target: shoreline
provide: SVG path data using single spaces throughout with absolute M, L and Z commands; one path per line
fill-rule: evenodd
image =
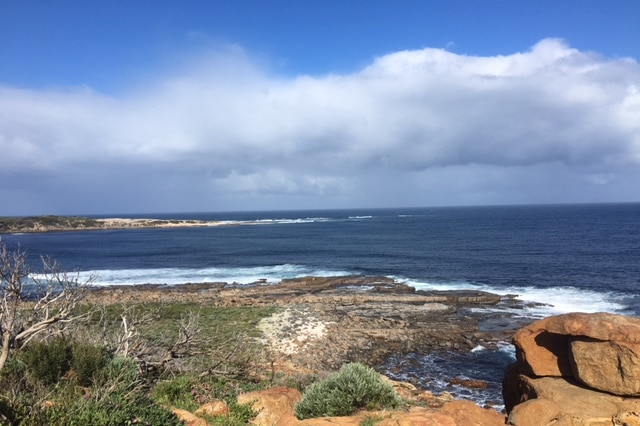
M 321 369 L 332 369 L 348 361 L 379 360 L 388 354 L 438 350 L 469 351 L 478 346 L 495 347 L 498 342 L 509 341 L 514 331 L 533 320 L 518 315 L 513 311 L 523 309 L 528 305 L 512 297 L 473 290 L 423 291 L 385 277 L 353 275 L 336 277 L 307 277 L 283 280 L 275 284 L 264 285 L 260 282 L 248 285 L 238 285 L 222 282 L 200 283 L 187 283 L 178 285 L 150 284 L 103 286 L 91 286 L 86 299 L 91 303 L 192 303 L 218 307 L 277 307 L 281 315 L 264 324 L 265 329 L 273 332 L 283 339 L 291 338 L 300 344 L 296 351 L 289 341 L 283 354 L 284 358 Z M 277 346 L 277 336 L 267 336 Z
M 129 229 L 160 228 L 210 227 L 215 226 L 226 226 L 243 224 L 242 222 L 228 221 L 212 221 L 177 219 L 133 218 L 98 218 L 67 216 L 38 216 L 36 217 L 0 217 L 0 234 L 42 233 L 53 232 L 83 231 Z
M 523 309 L 529 305 L 510 297 L 474 290 L 422 291 L 385 277 L 355 275 L 338 277 L 308 277 L 284 280 L 276 284 L 263 285 L 259 282 L 249 285 L 237 285 L 221 282 L 183 284 L 179 285 L 147 284 L 92 287 L 87 300 L 91 303 L 115 303 L 200 304 L 212 307 L 229 308 L 277 308 L 273 314 L 261 320 L 258 327 L 262 335 L 257 338 L 274 358 L 274 368 L 286 374 L 307 374 L 337 371 L 342 365 L 352 362 L 359 362 L 377 369 L 384 369 L 391 356 L 436 355 L 445 359 L 453 354 L 469 354 L 482 348 L 492 351 L 500 351 L 503 344 L 510 342 L 515 331 L 533 321 L 513 312 L 513 307 Z M 478 398 L 499 410 L 502 403 L 496 398 L 489 398 L 490 394 L 483 394 Z M 474 380 L 462 380 L 462 388 L 468 382 L 474 384 Z M 461 379 L 452 372 L 451 381 Z

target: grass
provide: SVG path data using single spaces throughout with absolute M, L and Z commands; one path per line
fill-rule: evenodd
M 117 304 L 106 305 L 104 312 L 94 312 L 91 318 L 91 324 L 98 327 L 100 320 L 105 321 L 108 327 L 115 329 L 121 326 L 122 320 L 121 316 L 126 313 L 130 320 L 139 319 L 146 315 L 149 317 L 146 325 L 140 328 L 141 337 L 150 341 L 167 340 L 175 339 L 178 335 L 180 322 L 183 317 L 190 312 L 197 314 L 200 333 L 206 337 L 206 345 L 203 349 L 218 346 L 233 339 L 239 335 L 245 335 L 251 338 L 260 337 L 261 333 L 257 326 L 260 320 L 271 315 L 278 309 L 274 307 L 215 307 L 186 302 L 168 303 L 149 302 L 129 305 Z M 93 307 L 85 305 L 80 308 L 81 311 L 87 311 Z

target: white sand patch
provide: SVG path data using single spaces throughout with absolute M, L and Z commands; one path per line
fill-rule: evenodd
M 163 228 L 178 227 L 193 227 L 216 226 L 233 224 L 233 222 L 227 221 L 226 222 L 216 221 L 186 220 L 162 219 L 140 218 L 133 219 L 129 218 L 100 218 L 95 221 L 103 223 L 106 228 L 124 228 L 147 227 L 159 227 Z
M 262 341 L 274 350 L 287 355 L 295 354 L 306 344 L 315 340 L 321 339 L 326 335 L 327 323 L 318 319 L 308 312 L 288 308 L 283 311 L 261 320 L 258 326 L 263 333 Z

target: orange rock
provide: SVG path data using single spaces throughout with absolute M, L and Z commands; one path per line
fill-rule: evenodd
M 258 416 L 252 422 L 257 425 L 274 425 L 279 424 L 281 418 L 286 417 L 291 418 L 295 413 L 294 408 L 296 403 L 302 399 L 302 395 L 298 390 L 284 387 L 278 387 L 260 391 L 245 393 L 238 396 L 238 403 L 243 404 L 252 403 L 253 409 L 259 412 Z
M 590 339 L 576 339 L 570 344 L 574 376 L 581 382 L 592 388 L 622 396 L 640 396 L 640 344 L 614 341 L 601 341 Z
M 513 337 L 518 363 L 519 372 L 532 376 L 573 377 L 592 388 L 622 396 L 640 396 L 640 318 L 636 318 L 605 313 L 572 313 L 545 318 L 535 322 L 515 333 Z
M 229 409 L 227 405 L 224 401 L 218 401 L 216 400 L 203 405 L 197 409 L 194 413 L 199 416 L 208 416 L 212 417 L 227 416 L 229 413 Z
M 175 408 L 171 408 L 171 410 L 178 418 L 180 420 L 185 423 L 186 426 L 209 426 L 207 422 L 203 419 L 186 410 Z
M 640 318 L 626 316 L 606 313 L 571 313 L 569 314 L 559 315 L 548 317 L 545 321 L 545 329 L 552 333 L 576 336 L 584 336 L 603 341 L 623 341 L 631 343 L 640 343 Z
M 458 426 L 493 426 L 504 425 L 506 422 L 506 416 L 499 413 L 492 409 L 484 409 L 478 406 L 473 402 L 465 400 L 456 400 L 445 404 L 441 409 L 441 413 L 450 416 Z
M 550 400 L 543 398 L 531 399 L 519 405 L 509 414 L 508 421 L 508 425 L 527 426 L 536 426 L 553 424 L 554 425 L 566 425 L 567 416 L 563 414 L 560 406 L 556 403 Z
M 540 320 L 516 332 L 513 337 L 513 342 L 516 349 L 516 356 L 521 371 L 530 375 L 540 376 L 571 377 L 572 375 L 571 366 L 569 361 L 568 342 L 568 336 L 559 334 L 550 333 L 545 328 L 546 324 L 545 320 Z
M 435 395 L 429 391 L 424 391 L 418 395 L 416 399 L 419 401 L 426 403 L 429 407 L 436 408 L 442 407 L 445 403 L 453 401 L 455 397 L 448 392 L 442 392 L 441 394 Z
M 552 377 L 532 378 L 523 375 L 519 375 L 519 387 L 523 390 L 525 402 L 517 405 L 511 410 L 509 417 L 509 425 L 520 426 L 527 426 L 537 424 L 551 424 L 579 426 L 592 425 L 613 425 L 612 419 L 625 413 L 640 413 L 640 398 L 620 397 L 579 386 L 563 378 Z M 531 423 L 532 413 L 536 413 L 534 418 L 540 421 L 540 423 Z M 572 423 L 563 423 L 565 419 L 572 419 Z M 545 400 L 550 402 L 529 402 L 529 401 Z M 550 423 L 550 419 L 556 419 L 557 423 Z
M 488 389 L 488 383 L 484 381 L 480 380 L 464 379 L 458 378 L 454 378 L 449 381 L 449 385 L 458 385 L 466 388 L 473 389 Z
M 413 384 L 406 382 L 395 381 L 383 375 L 380 375 L 383 380 L 384 381 L 392 386 L 392 387 L 401 398 L 407 400 L 414 400 L 419 392 L 417 388 Z
M 375 426 L 463 426 L 455 423 L 454 419 L 447 415 L 425 409 L 416 409 L 418 410 L 407 412 L 361 412 L 353 416 L 345 417 L 329 417 L 308 419 L 294 423 L 283 424 L 278 426 L 292 425 L 309 426 L 359 426 L 366 417 L 371 417 L 379 419 Z

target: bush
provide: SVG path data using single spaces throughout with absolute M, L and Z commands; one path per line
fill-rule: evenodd
M 116 392 L 135 389 L 140 380 L 140 372 L 137 364 L 133 359 L 117 356 L 108 361 L 104 368 L 96 375 L 94 375 L 94 386 L 112 389 Z
M 110 358 L 105 347 L 76 342 L 72 343 L 70 339 L 65 337 L 57 337 L 47 342 L 31 342 L 19 355 L 19 360 L 25 364 L 28 376 L 45 385 L 51 385 L 57 383 L 61 377 L 70 372 L 78 385 L 83 386 L 90 386 L 93 382 L 94 375 L 104 367 Z
M 72 352 L 72 347 L 69 339 L 62 337 L 57 337 L 48 342 L 31 342 L 20 355 L 20 360 L 25 364 L 28 375 L 34 379 L 46 385 L 54 384 L 65 374 L 68 372 L 71 366 Z
M 108 352 L 105 347 L 79 343 L 77 343 L 72 346 L 71 370 L 73 371 L 76 382 L 81 386 L 89 386 L 93 383 L 94 377 L 107 363 L 109 359 Z
M 151 426 L 178 426 L 183 424 L 169 409 L 153 403 L 148 397 L 138 394 L 132 396 L 112 395 L 109 399 L 100 401 L 93 399 L 79 399 L 73 404 L 62 404 L 47 408 L 43 408 L 20 424 L 25 426 L 36 425 L 69 426 L 82 426 L 86 425 L 99 426 L 120 426 L 137 424 Z
M 357 409 L 396 408 L 402 403 L 392 386 L 387 383 L 372 369 L 358 363 L 352 363 L 344 366 L 337 372 L 322 381 L 314 383 L 307 388 L 302 399 L 295 407 L 296 417 L 300 419 L 329 416 L 345 416 L 353 414 Z

